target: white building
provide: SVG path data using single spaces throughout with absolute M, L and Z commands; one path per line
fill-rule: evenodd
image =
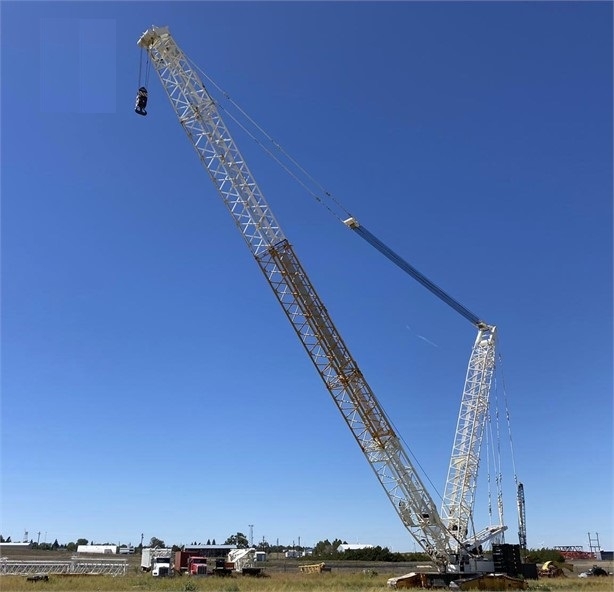
M 77 553 L 98 554 L 117 554 L 118 545 L 78 545 L 77 549 Z

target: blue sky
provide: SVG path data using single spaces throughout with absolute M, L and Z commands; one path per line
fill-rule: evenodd
M 225 2 L 77 3 L 1 3 L 2 23 L 2 513 L 0 533 L 18 540 L 27 529 L 31 538 L 133 542 L 154 536 L 178 545 L 253 530 L 254 541 L 312 544 L 329 537 L 411 551 L 415 548 L 291 329 L 188 142 L 153 71 L 149 83 L 149 116 L 133 113 L 139 70 L 138 37 L 152 24 L 169 26 L 180 48 L 373 233 L 499 331 L 501 362 L 492 398 L 509 407 L 514 465 L 505 421 L 501 433 L 508 542 L 517 542 L 514 470 L 526 489 L 528 546 L 588 545 L 588 533 L 598 533 L 603 549 L 614 549 L 612 490 L 612 3 Z M 354 357 L 432 486 L 432 497 L 440 504 L 474 329 L 328 214 L 249 139 L 237 131 L 234 138 Z M 477 528 L 487 523 L 480 492 Z

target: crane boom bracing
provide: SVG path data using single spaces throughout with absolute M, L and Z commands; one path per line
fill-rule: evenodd
M 138 44 L 149 52 L 150 58 L 181 124 L 254 257 L 364 454 L 405 526 L 420 545 L 438 564 L 443 565 L 448 561 L 449 533 L 440 518 L 435 505 L 386 415 L 342 339 L 260 190 L 220 116 L 217 107 L 194 70 L 165 27 L 152 27 L 141 36 Z

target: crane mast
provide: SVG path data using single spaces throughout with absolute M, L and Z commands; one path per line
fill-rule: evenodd
M 455 435 L 442 506 L 442 518 L 451 532 L 464 541 L 469 533 L 470 521 L 473 511 L 482 440 L 489 407 L 489 393 L 495 365 L 495 349 L 496 327 L 484 325 L 479 329 L 470 357 Z
M 139 38 L 138 45 L 146 50 L 181 124 L 260 268 L 343 417 L 405 526 L 417 542 L 433 559 L 444 570 L 449 560 L 451 536 L 388 418 L 334 325 L 330 317 L 262 194 L 218 112 L 216 105 L 166 27 L 151 27 Z

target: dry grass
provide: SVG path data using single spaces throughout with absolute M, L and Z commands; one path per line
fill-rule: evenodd
M 362 592 L 381 592 L 386 590 L 386 581 L 389 575 L 342 574 L 332 572 L 323 574 L 273 573 L 269 577 L 255 578 L 236 576 L 228 578 L 197 578 L 185 576 L 170 578 L 155 578 L 148 574 L 134 574 L 122 577 L 96 576 L 50 576 L 48 581 L 28 582 L 24 576 L 0 576 L 0 591 L 7 592 L 35 591 L 80 592 L 137 592 L 141 591 L 180 592 L 343 592 L 351 591 Z M 529 590 L 544 592 L 582 591 L 587 592 L 614 592 L 614 577 L 588 578 L 569 577 L 534 581 L 529 582 Z

